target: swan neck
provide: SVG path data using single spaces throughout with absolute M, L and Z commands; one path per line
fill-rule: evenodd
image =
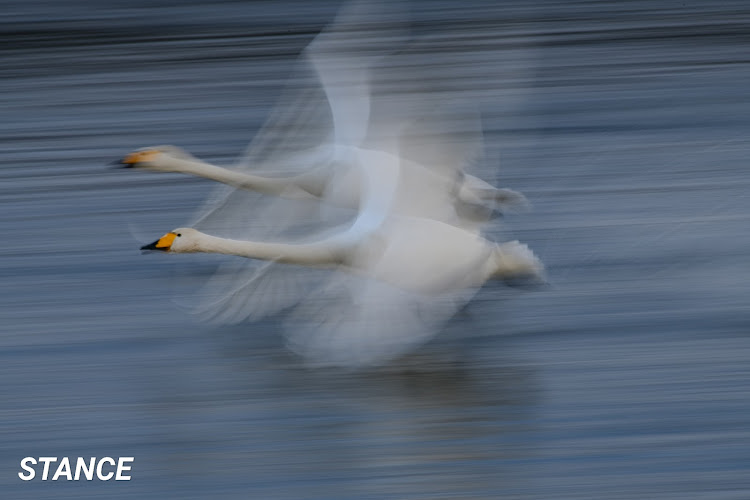
M 250 190 L 273 195 L 282 195 L 290 186 L 289 180 L 283 178 L 263 177 L 233 170 L 198 161 L 170 158 L 167 166 L 176 171 L 201 177 L 245 190 Z
M 336 254 L 333 248 L 323 242 L 318 243 L 302 244 L 272 243 L 236 240 L 212 236 L 201 233 L 192 252 L 215 253 L 238 256 L 247 258 L 319 267 L 332 267 L 341 264 L 341 259 Z

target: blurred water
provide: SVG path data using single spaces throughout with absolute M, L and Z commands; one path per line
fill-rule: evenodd
M 123 2 L 3 2 L 0 145 L 1 294 L 0 379 L 0 490 L 5 498 L 298 498 L 750 499 L 748 261 L 750 89 L 750 8 L 743 2 L 419 2 L 413 9 L 416 32 L 444 38 L 447 62 L 461 69 L 486 114 L 487 141 L 501 158 L 501 170 L 483 173 L 527 194 L 535 206 L 533 214 L 509 217 L 507 235 L 529 243 L 548 265 L 553 287 L 527 293 L 490 286 L 438 339 L 407 359 L 381 369 L 355 373 L 308 369 L 282 347 L 276 320 L 235 328 L 201 325 L 172 302 L 218 262 L 216 256 L 140 256 L 138 244 L 186 221 L 212 185 L 180 176 L 107 170 L 105 164 L 137 146 L 175 143 L 210 161 L 228 163 L 238 155 L 263 121 L 299 52 L 338 10 L 337 2 L 137 2 Z M 26 456 L 107 456 L 135 456 L 130 482 L 19 481 L 19 460 Z

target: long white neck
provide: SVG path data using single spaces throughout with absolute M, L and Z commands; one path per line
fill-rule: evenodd
M 310 194 L 297 186 L 292 178 L 279 178 L 259 176 L 220 167 L 207 163 L 195 160 L 188 160 L 167 156 L 161 161 L 165 170 L 193 175 L 212 180 L 244 190 L 256 191 L 261 193 L 292 198 L 309 198 Z
M 185 252 L 195 252 L 216 253 L 239 256 L 247 258 L 318 267 L 334 267 L 343 263 L 343 257 L 338 248 L 331 242 L 325 241 L 303 244 L 272 243 L 234 240 L 207 235 L 203 233 L 198 233 L 195 240 L 195 244 Z

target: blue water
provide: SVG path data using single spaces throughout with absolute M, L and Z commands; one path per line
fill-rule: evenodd
M 631 2 L 420 2 L 412 9 L 416 33 L 449 38 L 450 56 L 484 110 L 487 145 L 501 165 L 482 174 L 525 193 L 534 205 L 533 213 L 509 216 L 502 236 L 526 241 L 548 265 L 551 287 L 527 291 L 490 286 L 431 343 L 386 367 L 354 373 L 311 369 L 284 349 L 278 318 L 233 328 L 202 324 L 175 304 L 219 261 L 213 256 L 141 256 L 137 246 L 187 221 L 212 186 L 209 182 L 178 176 L 108 170 L 106 164 L 136 147 L 175 143 L 210 161 L 227 164 L 239 155 L 268 113 L 299 52 L 338 10 L 337 2 L 135 2 L 3 2 L 0 150 L 0 490 L 3 498 L 123 498 L 434 499 L 750 499 L 750 337 L 748 157 L 750 150 L 750 10 L 745 2 Z M 20 460 L 25 456 L 134 456 L 132 480 L 115 482 L 20 481 Z

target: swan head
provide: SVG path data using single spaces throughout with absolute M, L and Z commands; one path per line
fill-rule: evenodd
M 201 233 L 195 229 L 189 228 L 177 228 L 167 233 L 157 240 L 150 244 L 142 246 L 141 249 L 144 252 L 150 252 L 154 251 L 174 253 L 189 253 L 198 251 L 198 243 Z
M 136 168 L 156 171 L 171 172 L 178 171 L 173 160 L 180 160 L 195 161 L 194 157 L 182 149 L 175 146 L 163 145 L 139 149 L 130 153 L 120 160 L 115 163 L 122 168 Z

